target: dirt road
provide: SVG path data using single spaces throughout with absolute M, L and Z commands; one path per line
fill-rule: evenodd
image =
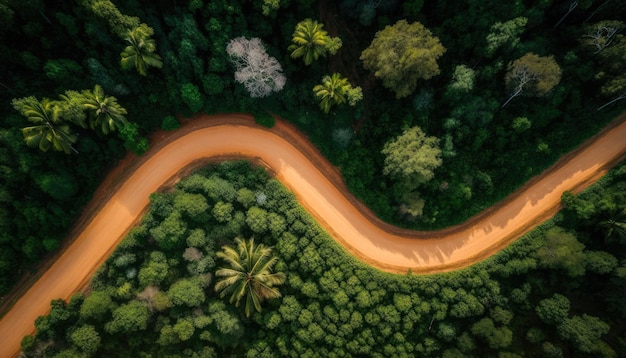
M 15 304 L 0 321 L 0 357 L 9 357 L 18 353 L 21 337 L 34 331 L 33 320 L 49 311 L 49 302 L 55 298 L 68 298 L 87 284 L 90 277 L 128 230 L 141 216 L 148 204 L 149 195 L 167 183 L 171 184 L 191 168 L 212 157 L 240 157 L 253 158 L 270 168 L 332 236 L 351 253 L 371 265 L 385 271 L 404 273 L 409 269 L 417 273 L 434 273 L 465 267 L 491 255 L 557 211 L 562 191 L 578 190 L 599 178 L 612 165 L 626 154 L 626 116 L 573 153 L 567 155 L 553 167 L 499 204 L 459 226 L 436 232 L 416 232 L 398 229 L 382 222 L 346 191 L 338 171 L 329 164 L 308 141 L 287 124 L 279 121 L 271 131 L 253 124 L 249 117 L 241 115 L 223 116 L 194 118 L 177 131 L 155 135 L 150 152 L 140 158 L 129 156 L 105 179 L 76 229 L 73 242 L 50 267 Z

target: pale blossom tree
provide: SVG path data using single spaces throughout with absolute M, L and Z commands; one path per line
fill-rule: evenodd
M 235 76 L 236 81 L 243 84 L 253 98 L 260 97 L 265 97 L 274 92 L 280 91 L 285 86 L 286 78 L 282 71 L 282 67 L 278 61 L 266 53 L 264 45 L 259 38 L 246 39 L 245 37 L 238 37 L 230 41 L 226 49 L 236 69 Z

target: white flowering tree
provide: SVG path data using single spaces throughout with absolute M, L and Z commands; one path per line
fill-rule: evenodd
M 253 98 L 267 96 L 274 92 L 280 91 L 284 87 L 286 78 L 282 71 L 281 65 L 275 58 L 271 57 L 266 53 L 264 45 L 259 38 L 246 39 L 245 37 L 238 37 L 231 40 L 227 46 L 226 50 L 236 68 L 235 77 L 236 81 L 243 84 Z

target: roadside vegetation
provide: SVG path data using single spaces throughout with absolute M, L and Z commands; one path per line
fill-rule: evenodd
M 237 0 L 141 1 L 80 0 L 59 2 L 0 0 L 0 211 L 0 297 L 10 291 L 17 279 L 35 268 L 42 258 L 55 254 L 104 174 L 129 151 L 141 155 L 150 146 L 146 136 L 158 129 L 173 130 L 179 127 L 178 118 L 196 113 L 252 112 L 259 123 L 271 127 L 274 113 L 296 124 L 340 170 L 351 191 L 383 220 L 410 229 L 435 229 L 457 224 L 496 203 L 599 130 L 626 108 L 625 29 L 626 7 L 614 0 L 515 2 L 497 1 L 297 0 Z M 596 356 L 598 341 L 575 336 L 579 325 L 596 327 L 594 337 L 612 337 L 600 346 L 623 352 L 623 330 L 606 311 L 590 312 L 591 303 L 575 296 L 573 286 L 592 289 L 591 285 L 620 285 L 621 241 L 602 241 L 623 232 L 621 204 L 600 208 L 603 202 L 623 200 L 618 190 L 607 190 L 608 199 L 598 202 L 565 198 L 571 212 L 558 215 L 566 231 L 550 230 L 554 242 L 571 248 L 544 253 L 545 258 L 567 250 L 609 252 L 618 259 L 618 267 L 581 270 L 577 263 L 564 271 L 572 280 L 542 278 L 549 265 L 532 267 L 529 257 L 507 260 L 509 249 L 499 256 L 504 266 L 530 263 L 527 271 L 517 267 L 511 275 L 557 286 L 573 282 L 558 293 L 572 302 L 567 322 L 548 318 L 553 330 L 539 325 L 537 338 L 523 340 L 520 332 L 533 322 L 521 322 L 523 301 L 510 309 L 515 319 L 489 318 L 477 328 L 454 322 L 448 336 L 473 337 L 475 348 L 519 352 L 528 345 L 555 355 L 574 349 Z M 431 319 L 427 333 L 404 327 L 392 347 L 402 347 L 407 337 L 418 337 L 412 349 L 442 353 L 447 339 L 436 335 L 438 309 L 430 308 L 415 320 Z M 113 309 L 78 332 L 101 338 L 103 346 L 123 328 L 101 331 L 96 322 L 110 323 Z M 131 285 L 126 296 L 111 295 L 113 306 L 145 312 L 146 302 L 122 301 L 135 296 L 137 287 Z M 299 289 L 286 268 L 287 280 L 280 288 L 284 300 L 268 300 L 269 307 L 292 301 Z M 488 328 L 510 325 L 511 345 L 489 344 Z M 471 271 L 417 279 L 411 289 L 439 284 Z M 320 343 L 280 342 L 270 348 L 299 352 Z M 159 325 L 148 319 L 152 331 L 177 324 L 177 312 L 172 317 L 169 307 Z M 227 235 L 202 255 L 206 261 L 226 243 L 236 248 L 235 236 Z M 280 257 L 276 269 L 289 260 L 275 242 L 262 241 Z M 435 293 L 418 296 L 429 307 L 452 302 L 435 300 Z M 347 341 L 327 343 L 346 349 L 356 335 L 334 333 Z M 240 353 L 254 348 L 232 337 L 237 343 L 228 346 Z M 402 291 L 391 291 L 368 309 L 373 310 Z M 398 277 L 370 273 L 381 284 Z M 63 337 L 54 350 L 81 340 Z M 339 330 L 347 319 L 338 309 L 335 327 Z M 238 225 L 240 217 L 226 217 L 222 224 Z M 186 217 L 180 209 L 181 218 L 162 217 L 177 225 Z M 568 342 L 595 347 L 591 354 Z M 205 289 L 215 280 L 191 282 Z M 492 313 L 489 304 L 472 318 Z M 162 281 L 161 294 L 176 282 Z M 181 258 L 174 279 L 186 269 Z M 612 326 L 609 331 L 584 312 Z M 319 297 L 309 297 L 301 300 L 308 306 Z M 238 313 L 225 302 L 223 312 Z M 368 331 L 360 340 L 373 344 Z M 607 255 L 579 254 L 601 260 Z M 240 236 L 244 241 L 256 236 L 252 232 Z M 174 232 L 182 227 L 161 228 Z M 152 261 L 162 262 L 158 252 Z
M 341 171 L 351 191 L 384 220 L 398 226 L 420 229 L 443 228 L 463 221 L 501 199 L 597 131 L 626 108 L 624 68 L 624 7 L 615 1 L 590 0 L 568 4 L 548 0 L 540 3 L 456 1 L 350 1 L 305 0 L 283 1 L 152 1 L 149 6 L 138 1 L 82 0 L 59 2 L 0 0 L 0 63 L 5 73 L 0 79 L 0 164 L 3 179 L 0 185 L 0 294 L 8 291 L 21 270 L 31 269 L 45 254 L 56 251 L 104 173 L 129 150 L 141 155 L 149 146 L 146 136 L 158 128 L 176 129 L 178 118 L 195 113 L 253 112 L 264 125 L 271 125 L 271 112 L 296 124 Z M 404 172 L 433 171 L 430 180 L 412 181 L 413 175 L 399 175 L 387 165 L 405 154 L 424 158 L 405 163 Z M 413 132 L 424 133 L 429 145 L 414 144 L 391 152 L 392 144 L 414 137 Z
M 28 357 L 136 356 L 181 357 L 365 356 L 374 357 L 413 356 L 433 357 L 538 356 L 554 357 L 571 356 L 615 357 L 626 349 L 626 311 L 623 304 L 626 274 L 626 163 L 616 168 L 599 183 L 580 195 L 564 195 L 566 210 L 488 260 L 462 270 L 438 275 L 387 274 L 361 263 L 333 241 L 299 205 L 292 194 L 262 169 L 243 162 L 227 162 L 200 169 L 177 184 L 175 190 L 152 195 L 150 208 L 139 226 L 135 227 L 96 274 L 86 295 L 77 294 L 67 303 L 53 300 L 50 314 L 36 319 L 37 334 L 23 339 L 22 347 Z

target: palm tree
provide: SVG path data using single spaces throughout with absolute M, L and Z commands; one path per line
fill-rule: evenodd
M 149 66 L 160 68 L 162 67 L 161 57 L 155 53 L 156 49 L 156 41 L 150 38 L 153 33 L 153 29 L 142 23 L 141 25 L 131 30 L 129 30 L 125 39 L 130 45 L 125 48 L 121 54 L 121 67 L 126 70 L 133 68 L 136 68 L 140 75 L 147 76 L 147 71 Z
M 216 292 L 220 292 L 220 298 L 230 294 L 230 303 L 234 303 L 237 308 L 245 295 L 245 313 L 247 317 L 251 315 L 253 308 L 260 313 L 262 300 L 281 297 L 279 290 L 274 287 L 285 282 L 285 274 L 281 272 L 272 273 L 272 268 L 277 261 L 277 257 L 272 257 L 271 253 L 272 249 L 261 244 L 255 245 L 254 239 L 244 240 L 236 238 L 237 250 L 225 245 L 216 256 L 225 260 L 229 267 L 220 269 L 216 272 L 216 276 L 221 278 L 216 284 L 215 288 Z
M 119 105 L 115 97 L 105 95 L 101 86 L 99 85 L 95 85 L 93 91 L 89 90 L 84 90 L 81 92 L 83 99 L 83 106 L 89 114 L 89 125 L 91 129 L 98 129 L 105 135 L 123 126 L 126 122 L 125 116 L 127 112 L 124 108 Z
M 337 105 L 345 103 L 347 100 L 348 91 L 352 88 L 350 84 L 346 78 L 342 78 L 339 73 L 335 73 L 330 76 L 323 77 L 321 85 L 316 85 L 313 90 L 316 96 L 321 100 L 320 105 L 321 109 L 327 114 L 332 106 L 333 105 Z
M 305 65 L 309 65 L 320 56 L 325 56 L 331 39 L 323 28 L 323 25 L 308 18 L 297 24 L 296 28 L 292 36 L 292 43 L 288 49 L 291 53 L 293 59 L 303 57 Z
M 20 99 L 14 99 L 12 102 L 13 107 L 26 117 L 28 121 L 36 125 L 23 128 L 22 131 L 26 144 L 31 147 L 37 147 L 42 151 L 46 152 L 51 148 L 57 151 L 62 151 L 68 154 L 72 151 L 78 154 L 78 151 L 71 145 L 77 141 L 77 136 L 71 132 L 68 124 L 64 123 L 60 115 L 61 110 L 57 102 L 45 98 L 40 102 L 34 97 L 27 97 Z
M 600 222 L 599 225 L 609 239 L 616 239 L 620 241 L 626 242 L 626 208 L 621 210 L 614 210 L 608 213 L 608 218 Z

